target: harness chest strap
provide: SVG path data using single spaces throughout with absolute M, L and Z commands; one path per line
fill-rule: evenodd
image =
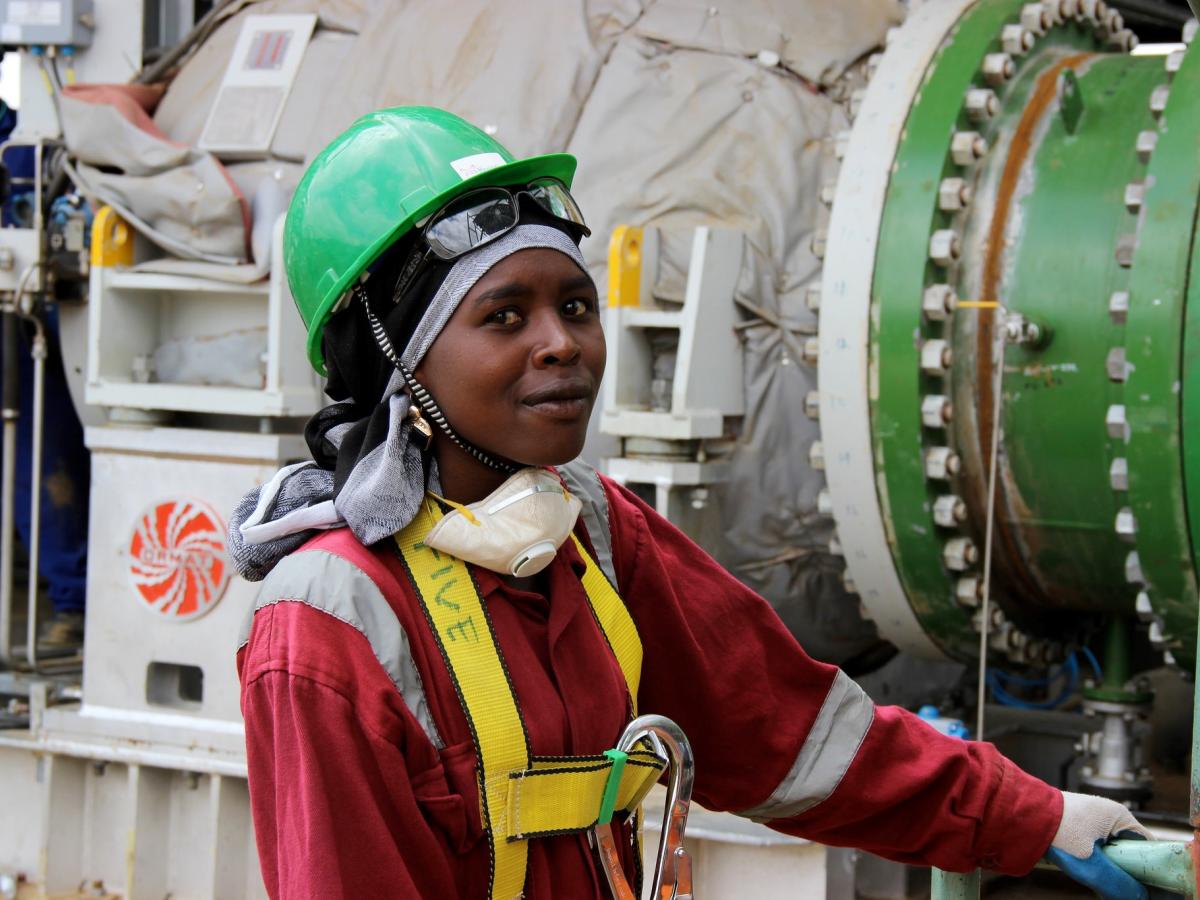
M 538 758 L 532 756 L 525 726 L 482 599 L 465 562 L 423 544 L 424 537 L 442 515 L 441 509 L 427 497 L 414 521 L 396 536 L 397 545 L 462 704 L 477 752 L 481 812 L 491 851 L 490 898 L 508 900 L 521 896 L 525 882 L 529 837 L 584 831 L 596 823 L 613 760 L 605 756 Z M 625 605 L 578 539 L 572 536 L 587 567 L 581 581 L 596 620 L 622 670 L 629 695 L 630 712 L 634 714 L 643 653 L 639 636 Z M 661 773 L 665 762 L 650 752 L 632 752 L 621 774 L 615 808 L 634 811 Z

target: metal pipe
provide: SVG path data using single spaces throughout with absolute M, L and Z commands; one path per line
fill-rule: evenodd
M 31 477 L 30 534 L 28 553 L 29 566 L 27 605 L 26 657 L 32 670 L 38 673 L 39 667 L 37 652 L 38 624 L 38 599 L 40 548 L 40 529 L 42 470 L 42 453 L 44 414 L 44 376 L 47 347 L 43 326 L 34 316 L 37 329 L 32 348 L 33 370 Z
M 10 305 L 0 313 L 0 356 L 3 360 L 0 412 L 3 428 L 2 467 L 0 474 L 0 666 L 8 668 L 11 664 L 11 638 L 13 586 L 13 558 L 15 550 L 15 493 L 17 420 L 19 415 L 19 348 L 16 315 Z

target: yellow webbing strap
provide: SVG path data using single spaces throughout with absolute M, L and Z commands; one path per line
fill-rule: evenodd
M 531 758 L 525 726 L 482 599 L 464 561 L 424 545 L 423 538 L 442 516 L 441 509 L 427 497 L 415 519 L 395 539 L 462 704 L 477 752 L 481 811 L 491 850 L 490 899 L 513 900 L 522 894 L 526 872 L 529 837 L 586 830 L 596 822 L 612 761 L 603 757 Z M 618 662 L 630 692 L 630 711 L 634 711 L 643 650 L 634 624 L 620 597 L 576 538 L 576 545 L 587 566 L 582 583 L 597 621 Z M 616 807 L 623 810 L 635 808 L 661 773 L 664 763 L 652 754 L 639 751 L 631 754 L 622 774 Z
M 511 774 L 512 788 L 509 793 L 507 819 L 513 829 L 510 839 L 535 837 L 586 830 L 596 824 L 609 774 L 613 765 L 612 760 L 603 756 L 549 759 L 536 757 L 528 770 Z M 630 752 L 620 779 L 615 810 L 627 812 L 635 810 L 662 773 L 665 761 L 646 750 Z

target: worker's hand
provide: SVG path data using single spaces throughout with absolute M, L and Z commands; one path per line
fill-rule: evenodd
M 1149 839 L 1151 835 L 1133 816 L 1126 807 L 1112 800 L 1091 795 L 1063 792 L 1063 814 L 1058 829 L 1046 854 L 1048 860 L 1076 880 L 1092 888 L 1105 900 L 1146 900 L 1148 894 L 1146 888 L 1108 859 L 1099 848 L 1111 838 L 1122 837 Z

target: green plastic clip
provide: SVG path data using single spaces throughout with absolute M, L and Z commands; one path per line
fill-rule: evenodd
M 605 750 L 604 755 L 613 763 L 607 779 L 601 801 L 597 824 L 602 825 L 610 823 L 612 819 L 619 791 L 622 774 L 628 757 L 627 753 L 615 749 Z

